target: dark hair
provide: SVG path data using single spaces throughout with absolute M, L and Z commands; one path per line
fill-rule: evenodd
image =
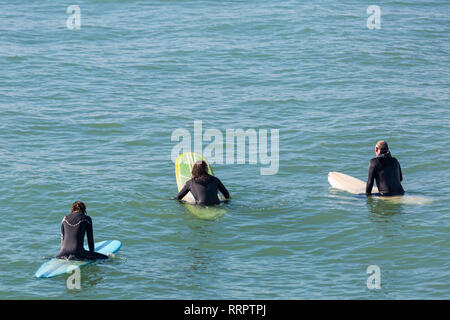
M 86 214 L 86 207 L 84 203 L 80 201 L 77 201 L 72 204 L 71 213 L 76 212 L 81 212 L 85 214 Z
M 192 169 L 191 173 L 194 180 L 197 180 L 201 178 L 209 176 L 208 171 L 208 166 L 206 162 L 202 160 L 195 163 Z

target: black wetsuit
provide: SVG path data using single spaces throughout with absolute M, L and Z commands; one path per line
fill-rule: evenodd
M 81 212 L 73 212 L 68 215 L 62 220 L 61 229 L 61 249 L 59 253 L 56 257 L 59 258 L 63 258 L 79 260 L 84 260 L 107 259 L 108 256 L 95 252 L 94 251 L 94 243 L 92 221 L 90 217 Z M 89 251 L 84 249 L 84 236 L 87 232 Z
M 175 198 L 176 200 L 180 200 L 190 191 L 196 201 L 196 204 L 206 205 L 210 205 L 219 204 L 220 202 L 217 194 L 218 190 L 224 195 L 227 200 L 230 196 L 228 191 L 219 179 L 213 176 L 208 175 L 200 178 L 196 180 L 192 179 L 187 181 L 185 185 Z
M 390 151 L 377 155 L 377 157 L 370 160 L 368 179 L 366 186 L 366 194 L 370 195 L 374 184 L 374 180 L 376 180 L 376 184 L 379 191 L 379 195 L 385 196 L 404 195 L 404 190 L 401 183 L 403 179 L 400 165 L 397 159 L 391 156 Z

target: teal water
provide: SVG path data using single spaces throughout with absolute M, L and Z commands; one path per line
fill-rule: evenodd
M 446 299 L 450 298 L 449 213 L 450 209 L 449 92 L 449 1 L 376 1 L 381 10 L 381 30 L 369 30 L 366 25 L 368 3 L 361 1 L 76 1 L 81 9 L 81 30 L 69 30 L 66 25 L 68 4 L 45 0 L 15 2 L 0 0 L 0 232 L 2 239 L 0 254 L 0 299 Z M 179 203 L 169 200 L 177 191 L 171 152 L 175 145 L 170 136 L 179 127 L 193 132 L 194 120 L 203 120 L 203 129 L 279 129 L 279 171 L 273 175 L 260 175 L 261 164 L 214 164 L 214 171 L 231 192 L 233 200 L 224 206 L 226 213 L 215 220 L 200 219 Z M 81 290 L 68 290 L 65 277 L 41 280 L 34 279 L 35 270 L 59 249 L 60 222 L 75 200 L 83 200 L 94 223 L 95 240 L 120 239 L 124 246 L 113 259 L 81 269 Z M 328 171 L 340 171 L 364 180 L 376 140 L 386 139 L 403 168 L 405 189 L 411 194 L 433 198 L 432 204 L 414 205 L 397 204 L 375 199 L 369 200 L 331 189 L 327 181 Z M 366 268 L 375 264 L 381 269 L 381 290 L 368 290 Z

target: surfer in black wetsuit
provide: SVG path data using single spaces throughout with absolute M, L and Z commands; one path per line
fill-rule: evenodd
M 404 190 L 401 183 L 403 179 L 400 165 L 397 159 L 391 156 L 387 142 L 382 140 L 377 142 L 375 148 L 376 158 L 370 159 L 368 178 L 366 186 L 366 195 L 371 195 L 373 185 L 375 180 L 379 191 L 379 195 L 384 196 L 404 195 Z
M 208 167 L 206 161 L 199 161 L 194 164 L 192 171 L 192 179 L 187 182 L 174 199 L 180 200 L 190 191 L 196 201 L 196 204 L 205 205 L 213 205 L 221 203 L 217 194 L 218 190 L 222 193 L 227 200 L 231 197 L 228 191 L 219 179 L 215 177 L 208 174 Z
M 107 256 L 100 253 L 94 252 L 94 244 L 92 220 L 86 213 L 86 207 L 84 203 L 79 200 L 72 205 L 71 213 L 62 219 L 61 230 L 61 249 L 59 253 L 56 257 L 59 258 L 64 258 L 78 260 L 86 260 L 107 259 Z M 85 232 L 87 235 L 89 251 L 84 249 L 84 238 Z

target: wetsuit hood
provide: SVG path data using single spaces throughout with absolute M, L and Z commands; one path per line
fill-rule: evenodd
M 86 218 L 86 216 L 84 213 L 80 212 L 72 212 L 64 218 L 66 222 L 67 222 L 72 225 L 74 225 L 78 223 Z
M 376 157 L 378 158 L 387 157 L 392 157 L 390 151 L 388 150 L 380 150 L 380 154 Z

